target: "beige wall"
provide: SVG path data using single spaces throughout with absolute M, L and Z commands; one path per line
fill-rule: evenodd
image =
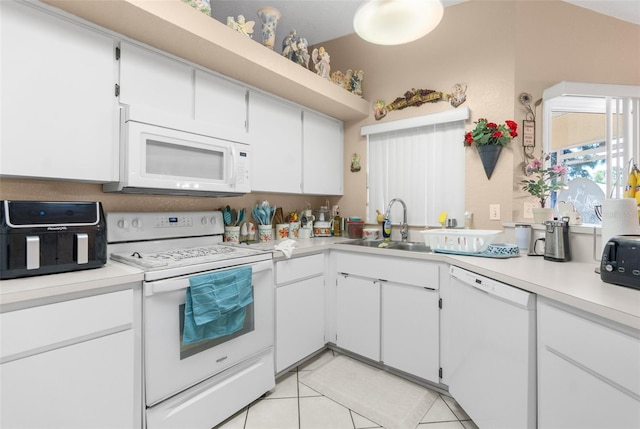
M 307 196 L 265 193 L 253 193 L 242 196 L 226 198 L 173 196 L 139 195 L 112 193 L 102 193 L 102 185 L 70 182 L 43 180 L 23 180 L 2 178 L 0 182 L 0 199 L 5 200 L 81 201 L 101 201 L 105 211 L 199 211 L 216 210 L 227 205 L 238 210 L 245 207 L 248 217 L 252 207 L 259 201 L 266 199 L 273 205 L 283 208 L 285 213 L 303 208 L 306 202 L 310 203 L 314 209 L 323 205 L 328 198 L 313 196 Z M 338 200 L 335 196 L 328 199 L 332 205 Z
M 512 118 L 520 124 L 526 112 L 518 102 L 518 95 L 524 91 L 531 93 L 534 99 L 540 98 L 544 89 L 562 80 L 640 85 L 640 26 L 611 18 L 559 1 L 493 1 L 472 0 L 448 8 L 440 25 L 424 39 L 402 46 L 387 47 L 368 44 L 353 34 L 324 44 L 332 57 L 332 70 L 365 69 L 364 96 L 372 105 L 378 97 L 389 102 L 411 88 L 430 89 L 447 92 L 457 83 L 468 84 L 466 105 L 471 109 L 472 117 L 466 126 L 469 131 L 475 120 L 483 116 L 497 122 Z M 53 181 L 2 179 L 0 183 L 0 199 L 87 200 L 102 201 L 107 211 L 146 210 L 210 210 L 228 204 L 236 208 L 249 208 L 258 200 L 265 199 L 287 210 L 299 209 L 308 201 L 315 209 L 325 202 L 324 197 L 276 194 L 254 194 L 233 198 L 145 196 L 102 193 L 100 185 Z M 521 139 L 517 138 L 502 154 L 491 180 L 487 180 L 475 148 L 466 148 L 466 208 L 474 213 L 474 228 L 499 228 L 504 220 L 521 220 L 523 203 L 526 199 L 515 182 L 522 178 Z M 339 202 L 343 216 L 364 216 L 366 204 L 366 144 L 359 132 L 361 126 L 376 123 L 372 115 L 366 119 L 345 123 L 345 195 L 341 198 L 329 198 L 332 205 Z M 382 121 L 389 121 L 451 109 L 447 102 L 438 102 L 389 113 Z M 502 221 L 489 221 L 488 204 L 501 204 Z M 359 173 L 351 173 L 349 167 L 353 152 L 360 154 L 363 168 Z M 537 110 L 537 152 L 541 146 L 541 111 Z
M 471 130 L 476 119 L 484 117 L 496 122 L 512 119 L 521 124 L 526 112 L 517 99 L 521 92 L 531 93 L 534 100 L 541 98 L 544 89 L 563 80 L 625 84 L 640 84 L 640 26 L 604 16 L 560 1 L 493 1 L 472 0 L 445 9 L 445 15 L 439 26 L 425 38 L 403 46 L 389 47 L 368 44 L 352 34 L 323 44 L 332 57 L 332 70 L 365 69 L 364 96 L 372 105 L 379 98 L 389 102 L 411 88 L 420 88 L 448 92 L 456 82 L 468 84 L 466 106 L 470 107 L 472 116 L 466 127 Z M 503 221 L 522 220 L 523 204 L 528 197 L 519 190 L 517 182 L 523 178 L 523 159 L 520 136 L 502 153 L 491 179 L 486 178 L 475 148 L 466 148 L 466 208 L 474 213 L 474 228 L 500 228 Z M 366 205 L 366 141 L 360 134 L 360 126 L 376 123 L 372 112 L 368 119 L 345 123 L 345 194 L 339 203 L 345 212 L 364 214 Z M 452 108 L 446 103 L 440 102 L 389 113 L 381 122 L 428 114 Z M 363 169 L 358 173 L 350 173 L 348 163 L 353 152 L 361 154 Z M 501 204 L 502 221 L 489 221 L 489 204 Z M 536 154 L 541 148 L 541 111 L 537 110 Z

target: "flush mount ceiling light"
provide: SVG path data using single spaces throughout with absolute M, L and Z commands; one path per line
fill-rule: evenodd
M 423 37 L 435 28 L 441 20 L 443 15 L 443 7 L 440 0 L 370 0 L 362 5 L 355 13 L 353 24 L 356 33 L 363 39 L 371 43 L 382 45 L 396 45 L 410 42 Z

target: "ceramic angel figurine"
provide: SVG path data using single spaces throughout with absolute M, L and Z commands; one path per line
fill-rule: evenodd
M 237 18 L 237 22 L 232 16 L 227 17 L 227 26 L 251 38 L 254 30 L 255 21 L 247 21 L 243 15 L 239 15 Z
M 348 72 L 351 72 L 351 78 L 349 82 L 349 86 L 348 90 L 354 94 L 362 97 L 362 81 L 364 77 L 364 70 L 357 70 L 353 71 L 348 69 Z
M 330 57 L 328 53 L 323 47 L 318 48 L 314 48 L 312 52 L 312 57 L 314 64 L 315 69 L 317 74 L 326 79 L 330 79 Z

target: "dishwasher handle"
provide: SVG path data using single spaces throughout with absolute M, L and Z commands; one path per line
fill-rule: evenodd
M 505 301 L 530 309 L 535 308 L 535 294 L 501 282 L 480 275 L 455 266 L 450 266 L 450 276 L 457 279 L 464 284 L 499 298 Z

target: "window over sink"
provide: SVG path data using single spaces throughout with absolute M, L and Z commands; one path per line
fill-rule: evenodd
M 454 110 L 412 118 L 362 127 L 361 134 L 367 136 L 367 223 L 376 223 L 376 209 L 383 213 L 392 198 L 401 198 L 407 205 L 408 224 L 415 226 L 438 226 L 438 214 L 445 210 L 451 219 L 457 219 L 460 224 L 464 220 L 465 189 L 465 158 L 464 147 L 461 143 L 464 138 L 464 122 L 471 115 L 467 107 Z M 402 208 L 398 205 L 393 205 L 390 219 L 395 223 L 403 219 Z

